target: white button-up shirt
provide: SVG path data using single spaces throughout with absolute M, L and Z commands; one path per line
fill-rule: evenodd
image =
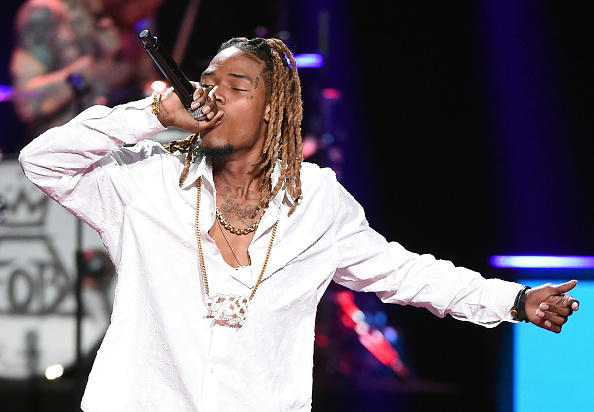
M 70 123 L 50 130 L 33 141 L 21 152 L 20 161 L 27 176 L 50 196 L 98 231 L 117 269 L 119 277 L 111 323 L 95 361 L 83 400 L 83 409 L 90 412 L 145 411 L 310 411 L 316 307 L 331 279 L 354 290 L 374 292 L 385 302 L 425 307 L 438 316 L 449 315 L 491 327 L 510 318 L 509 310 L 521 285 L 494 279 L 485 280 L 477 273 L 428 256 L 408 252 L 399 243 L 389 242 L 369 227 L 361 207 L 337 181 L 332 172 L 304 162 L 301 172 L 303 198 L 292 215 L 287 215 L 293 201 L 284 190 L 272 199 L 248 249 L 252 267 L 238 271 L 227 265 L 208 231 L 214 223 L 216 194 L 211 169 L 205 161 L 194 163 L 181 189 L 178 184 L 184 155 L 168 153 L 159 143 L 144 139 L 164 129 L 150 110 L 151 98 L 110 109 L 99 105 L 86 110 Z M 218 293 L 249 296 L 262 268 L 274 223 L 278 220 L 278 228 L 264 277 L 251 303 L 245 324 L 238 328 L 217 325 L 207 315 L 194 226 L 198 177 L 202 177 L 199 227 L 211 297 Z

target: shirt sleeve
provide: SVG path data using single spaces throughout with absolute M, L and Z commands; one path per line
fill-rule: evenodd
M 412 253 L 396 242 L 388 242 L 385 238 L 369 227 L 362 208 L 342 186 L 338 185 L 337 205 L 336 246 L 338 250 L 339 263 L 333 279 L 338 283 L 355 291 L 374 292 L 384 302 L 425 308 L 441 318 L 448 314 L 457 319 L 470 321 L 488 327 L 494 327 L 502 321 L 513 321 L 509 311 L 513 305 L 515 298 L 522 286 L 516 283 L 495 279 L 485 279 L 477 272 L 464 268 L 454 266 L 451 262 L 437 259 L 431 255 Z
M 28 144 L 20 153 L 19 162 L 26 176 L 43 191 L 82 220 L 101 233 L 112 228 L 121 218 L 122 210 L 126 203 L 125 191 L 117 189 L 109 177 L 106 165 L 119 162 L 123 158 L 122 154 L 109 158 L 109 154 L 121 148 L 126 144 L 134 144 L 165 129 L 149 109 L 153 98 L 148 97 L 142 100 L 111 108 L 103 106 L 94 106 L 85 110 L 67 124 L 50 129 Z M 127 163 L 135 160 L 131 157 L 144 155 L 139 151 L 129 151 L 125 153 Z

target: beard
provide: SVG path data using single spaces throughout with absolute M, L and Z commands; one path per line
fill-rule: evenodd
M 214 166 L 220 165 L 225 162 L 229 155 L 233 153 L 235 149 L 231 144 L 228 143 L 223 146 L 219 147 L 204 147 L 201 145 L 196 146 L 196 152 L 198 157 L 204 157 L 208 161 Z

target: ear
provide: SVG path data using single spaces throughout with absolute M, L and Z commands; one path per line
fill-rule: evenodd
M 270 119 L 271 104 L 267 104 L 265 108 L 264 115 L 264 119 L 266 123 L 269 123 Z

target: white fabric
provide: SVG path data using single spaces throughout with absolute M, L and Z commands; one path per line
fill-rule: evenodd
M 98 106 L 88 109 L 67 125 L 50 130 L 26 146 L 19 159 L 26 174 L 39 187 L 99 232 L 119 274 L 112 321 L 91 372 L 82 405 L 87 412 L 148 411 L 310 411 L 316 307 L 331 279 L 354 290 L 375 292 L 384 302 L 422 306 L 439 316 L 449 315 L 491 327 L 510 318 L 509 310 L 521 285 L 495 279 L 485 280 L 479 274 L 433 257 L 411 253 L 395 242 L 389 243 L 367 225 L 362 208 L 336 180 L 333 172 L 305 163 L 301 171 L 303 198 L 293 215 L 287 216 L 293 200 L 283 191 L 272 200 L 249 248 L 251 270 L 237 271 L 227 265 L 207 232 L 214 222 L 215 192 L 211 168 L 203 162 L 193 165 L 182 189 L 177 184 L 183 165 L 183 156 L 167 153 L 160 144 L 144 139 L 164 129 L 150 111 L 151 98 L 112 109 Z M 211 295 L 218 293 L 249 295 L 261 269 L 274 223 L 280 221 L 265 276 L 250 306 L 246 324 L 239 329 L 215 325 L 206 315 L 194 227 L 197 178 L 201 175 L 203 179 L 200 228 Z M 141 142 L 132 147 L 121 146 Z

